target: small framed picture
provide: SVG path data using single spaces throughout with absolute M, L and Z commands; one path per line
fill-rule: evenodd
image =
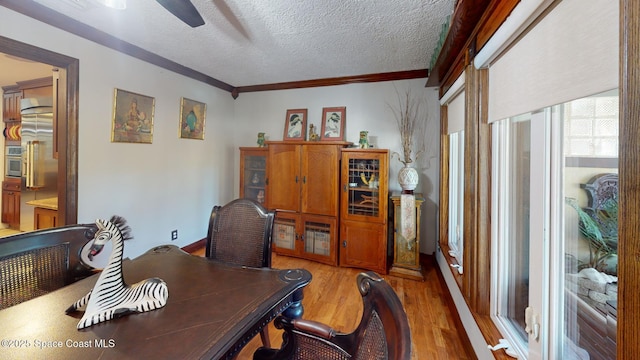
M 204 140 L 206 109 L 206 104 L 201 102 L 182 97 L 180 107 L 179 134 L 179 138 Z
M 285 127 L 283 139 L 286 140 L 306 140 L 307 116 L 307 109 L 291 109 L 286 112 Z
M 111 140 L 113 142 L 144 143 L 152 143 L 153 135 L 153 120 L 154 116 L 155 98 L 126 91 L 115 88 Z
M 346 120 L 346 107 L 330 107 L 326 108 L 323 108 L 322 116 L 321 135 L 321 140 L 344 140 Z

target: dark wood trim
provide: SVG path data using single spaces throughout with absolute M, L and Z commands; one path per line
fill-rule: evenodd
M 181 248 L 184 251 L 188 253 L 194 253 L 194 252 L 202 249 L 205 248 L 206 244 L 206 237 L 202 239 Z
M 477 207 L 479 194 L 478 182 L 479 164 L 478 160 L 480 151 L 479 140 L 479 129 L 477 121 L 477 97 L 475 93 L 477 89 L 473 65 L 468 65 L 465 70 L 465 107 L 466 111 L 464 131 L 464 156 L 465 160 L 464 167 L 465 184 L 464 189 L 464 222 L 463 226 L 464 246 L 463 258 L 464 272 L 461 290 L 472 312 L 479 312 L 475 301 L 476 295 L 473 290 L 480 287 L 483 283 L 478 284 L 479 261 L 478 257 L 482 249 L 478 238 L 479 216 L 480 211 Z
M 466 51 L 459 54 L 459 55 L 443 77 L 442 81 L 439 88 L 439 96 L 442 97 L 450 88 L 464 71 L 464 70 L 469 63 L 469 57 L 467 56 L 468 52 Z
M 425 86 L 439 86 L 453 63 L 466 46 L 469 38 L 491 1 L 489 0 L 466 0 L 464 1 L 458 1 L 452 16 L 447 36 L 435 64 L 430 71 L 430 76 Z
M 59 70 L 58 93 L 58 103 L 64 106 L 58 106 L 58 114 L 57 121 L 58 125 L 57 138 L 58 144 L 59 174 L 66 174 L 65 182 L 67 186 L 62 186 L 59 182 L 59 196 L 63 199 L 63 203 L 59 201 L 59 208 L 65 208 L 64 213 L 59 218 L 60 224 L 73 224 L 77 223 L 77 217 L 78 213 L 77 209 L 78 195 L 77 187 L 78 181 L 78 131 L 79 119 L 78 115 L 79 101 L 79 63 L 78 59 L 70 59 L 68 65 Z
M 65 145 L 59 147 L 59 158 L 67 161 L 58 161 L 58 173 L 66 176 L 58 176 L 58 193 L 59 197 L 58 212 L 58 220 L 61 225 L 77 224 L 77 167 L 78 147 L 77 134 L 78 112 L 78 102 L 79 64 L 77 59 L 60 54 L 1 36 L 0 37 L 0 52 L 30 60 L 51 65 L 58 68 L 60 72 L 59 102 L 67 106 L 58 106 L 58 142 Z
M 491 159 L 492 147 L 491 127 L 488 123 L 488 85 L 489 73 L 487 69 L 476 69 L 473 65 L 469 65 L 475 79 L 474 92 L 476 109 L 473 113 L 473 120 L 476 124 L 478 129 L 477 178 L 473 179 L 477 185 L 477 190 L 475 206 L 477 210 L 476 217 L 478 221 L 475 235 L 477 247 L 475 253 L 476 259 L 474 269 L 474 276 L 471 291 L 474 296 L 475 310 L 478 314 L 485 315 L 490 314 L 490 305 L 491 293 L 490 288 L 491 278 L 491 183 L 492 163 Z
M 478 51 L 483 48 L 497 30 L 520 2 L 520 0 L 503 0 L 497 1 L 493 0 L 485 13 L 480 20 L 480 27 L 475 31 L 476 47 Z
M 427 86 L 440 86 L 440 97 L 444 94 L 463 71 L 466 66 L 472 61 L 475 56 L 485 45 L 510 14 L 521 0 L 491 0 L 485 7 L 484 11 L 479 18 L 473 29 L 469 32 L 465 41 L 458 39 L 456 43 L 457 53 L 448 56 L 448 60 L 444 59 L 441 64 L 435 63 L 441 67 L 438 71 L 439 78 L 434 78 L 435 66 L 432 70 L 432 75 L 428 81 Z M 462 16 L 467 15 L 461 12 L 459 13 L 454 12 L 454 16 Z M 450 37 L 462 36 L 459 34 L 453 34 L 450 29 Z M 451 51 L 456 50 L 452 48 Z
M 640 3 L 636 0 L 620 0 L 620 76 L 619 88 L 620 100 L 619 183 L 619 197 L 620 201 L 619 218 L 618 270 L 619 282 L 617 337 L 617 359 L 633 359 L 640 353 L 640 298 L 637 293 L 640 288 L 640 213 L 640 147 L 640 78 Z
M 384 73 L 368 74 L 351 76 L 309 80 L 258 85 L 244 86 L 236 87 L 234 90 L 235 93 L 266 91 L 316 87 L 342 85 L 357 83 L 377 82 L 399 80 L 422 78 L 426 78 L 430 75 L 428 69 L 418 69 L 420 70 L 401 71 Z
M 232 86 L 214 78 L 167 59 L 110 35 L 50 9 L 33 1 L 15 0 L 2 0 L 2 6 L 60 29 L 120 52 L 171 71 L 229 92 L 233 90 Z

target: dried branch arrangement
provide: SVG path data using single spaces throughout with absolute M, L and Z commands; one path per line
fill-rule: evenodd
M 398 92 L 398 107 L 394 108 L 393 106 L 389 105 L 396 119 L 397 125 L 400 134 L 403 153 L 402 157 L 398 152 L 392 152 L 392 157 L 398 156 L 399 161 L 403 163 L 406 166 L 416 160 L 424 150 L 422 149 L 416 152 L 415 157 L 412 155 L 414 144 L 414 133 L 419 125 L 418 121 L 420 105 L 418 101 L 411 96 L 411 91 L 408 89 L 402 97 Z

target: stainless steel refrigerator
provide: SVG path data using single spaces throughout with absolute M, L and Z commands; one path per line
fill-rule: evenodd
M 34 229 L 34 205 L 26 204 L 35 200 L 41 200 L 57 198 L 57 176 L 58 164 L 53 155 L 53 109 L 51 96 L 40 98 L 26 98 L 21 100 L 21 131 L 22 165 L 20 220 L 20 231 L 29 231 Z

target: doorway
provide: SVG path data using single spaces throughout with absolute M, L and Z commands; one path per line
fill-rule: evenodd
M 44 49 L 8 38 L 0 36 L 0 52 L 25 59 L 50 65 L 57 68 L 59 73 L 57 107 L 58 157 L 58 224 L 65 225 L 77 223 L 77 188 L 78 170 L 77 166 L 78 154 L 78 96 L 79 74 L 79 60 Z

